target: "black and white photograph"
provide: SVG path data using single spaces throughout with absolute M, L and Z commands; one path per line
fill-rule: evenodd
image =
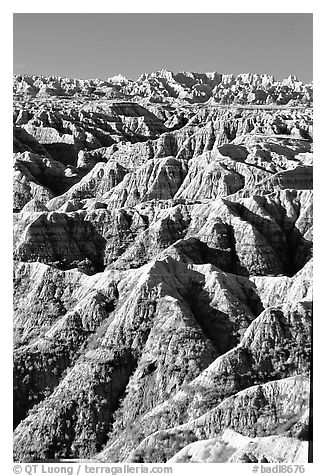
M 157 464 L 163 474 L 176 463 L 254 463 L 252 471 L 260 465 L 289 464 L 301 469 L 313 459 L 312 297 L 313 93 L 313 13 L 150 13 L 12 13 L 13 22 L 13 296 L 13 463 L 90 463 L 95 468 L 115 464 Z

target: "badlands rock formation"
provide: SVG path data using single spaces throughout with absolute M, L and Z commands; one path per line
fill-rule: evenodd
M 307 462 L 311 436 L 310 379 L 312 300 L 312 84 L 304 85 L 293 76 L 278 82 L 268 75 L 245 74 L 237 76 L 214 73 L 173 73 L 163 70 L 132 81 L 118 75 L 106 80 L 79 80 L 54 77 L 18 76 L 14 78 L 14 459 L 20 461 L 79 458 L 105 462 Z

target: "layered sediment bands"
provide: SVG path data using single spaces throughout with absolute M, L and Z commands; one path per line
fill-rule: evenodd
M 14 254 L 15 258 L 24 261 L 39 261 L 53 264 L 64 269 L 76 266 L 88 266 L 92 272 L 103 268 L 103 251 L 105 244 L 104 240 L 96 231 L 90 222 L 84 220 L 85 212 L 80 214 L 73 212 L 69 214 L 56 212 L 35 212 L 17 219 L 16 231 L 17 235 L 17 240 Z M 20 230 L 24 232 L 20 235 Z
M 215 438 L 223 428 L 229 428 L 249 437 L 269 436 L 280 431 L 284 432 L 298 421 L 306 409 L 309 391 L 309 379 L 299 376 L 291 378 L 270 382 L 263 385 L 253 386 L 226 399 L 214 409 L 198 418 L 180 426 L 154 433 L 142 441 L 136 449 L 129 455 L 128 460 L 133 462 L 150 461 L 168 457 L 181 449 L 185 443 L 191 443 L 201 439 Z M 265 412 L 260 410 L 265 407 Z
M 186 174 L 186 169 L 183 161 L 178 160 L 173 157 L 169 157 L 161 160 L 150 160 L 136 171 L 127 175 L 119 185 L 110 191 L 103 195 L 103 199 L 107 202 L 109 206 L 114 208 L 131 207 L 142 201 L 157 200 L 168 200 L 173 198 L 182 182 Z
M 164 157 L 172 155 L 180 159 L 189 160 L 205 152 L 221 148 L 222 154 L 229 156 L 230 151 L 232 159 L 242 159 L 247 155 L 247 161 L 259 165 L 263 161 L 265 167 L 270 167 L 272 172 L 276 171 L 273 159 L 281 165 L 293 159 L 296 154 L 309 152 L 311 144 L 300 136 L 291 136 L 288 130 L 287 134 L 278 134 L 273 131 L 269 132 L 269 118 L 266 120 L 266 111 L 255 110 L 255 118 L 252 111 L 234 108 L 227 110 L 212 106 L 198 111 L 186 125 L 177 131 L 163 133 L 157 140 L 149 140 L 143 143 L 135 144 L 120 142 L 107 149 L 99 149 L 99 153 L 104 158 L 113 153 L 113 157 L 124 165 L 128 165 L 125 154 L 132 155 L 132 164 L 139 165 L 148 159 Z M 305 113 L 298 111 L 291 111 L 291 115 L 296 123 L 296 116 L 302 120 L 309 120 Z M 256 121 L 258 116 L 262 124 L 258 130 L 253 126 L 251 121 Z M 227 121 L 234 132 L 226 134 L 224 127 Z M 240 144 L 228 147 L 224 145 L 233 142 Z M 238 147 L 243 144 L 249 144 L 249 149 Z M 89 153 L 93 156 L 98 152 L 94 151 Z M 272 115 L 278 117 L 278 111 Z M 280 123 L 285 119 L 280 118 Z
M 93 169 L 76 184 L 72 187 L 64 194 L 57 197 L 52 200 L 48 201 L 47 206 L 49 210 L 58 210 L 61 206 L 66 205 L 71 202 L 76 203 L 80 203 L 87 199 L 97 198 L 101 199 L 104 194 L 119 184 L 123 179 L 127 172 L 125 168 L 118 163 L 105 163 L 100 162 L 95 165 Z
M 127 458 L 129 453 L 145 438 L 153 433 L 163 431 L 176 425 L 193 419 L 218 405 L 223 405 L 224 400 L 242 390 L 258 383 L 263 383 L 272 379 L 280 379 L 284 376 L 301 374 L 309 371 L 311 346 L 310 338 L 311 330 L 311 303 L 306 301 L 296 304 L 286 303 L 277 308 L 269 308 L 253 321 L 246 331 L 239 345 L 230 351 L 220 356 L 196 378 L 177 393 L 172 400 L 164 403 L 145 415 L 122 435 L 115 438 L 104 452 L 103 457 L 114 460 L 117 454 L 117 460 Z M 158 455 L 154 454 L 155 443 L 146 454 L 138 451 L 139 461 L 155 461 Z M 306 382 L 305 397 L 299 402 L 306 409 L 308 404 L 309 382 L 307 377 Z M 251 424 L 246 429 L 241 427 L 241 433 L 253 431 L 252 437 L 257 435 Z M 228 423 L 224 426 L 229 426 L 238 431 L 236 427 L 231 425 L 232 419 L 228 416 Z M 181 449 L 184 439 L 180 439 L 178 448 L 174 448 L 175 452 Z M 295 414 L 287 415 L 289 420 L 293 417 L 297 421 L 301 416 L 301 412 L 297 419 Z M 258 413 L 264 413 L 264 405 L 259 405 Z M 269 434 L 275 433 L 274 425 Z M 203 440 L 209 436 L 202 436 Z M 170 442 L 166 441 L 168 447 Z
M 254 195 L 265 195 L 270 193 L 277 189 L 312 190 L 312 167 L 308 166 L 297 166 L 295 169 L 277 173 L 270 178 L 261 181 L 256 186 L 240 192 L 235 197 L 241 197 L 245 198 Z
M 51 77 L 17 76 L 14 81 L 14 460 L 36 461 L 83 458 L 104 462 L 306 462 L 310 420 L 309 410 L 312 302 L 312 88 L 291 76 L 282 82 L 266 75 L 224 75 L 216 73 L 173 73 L 163 70 L 132 81 L 120 75 L 104 80 L 77 80 Z
M 232 430 L 225 430 L 219 437 L 195 442 L 188 445 L 168 461 L 174 463 L 185 463 L 189 462 L 196 463 L 224 463 L 228 462 L 233 463 L 279 463 L 286 462 L 290 460 L 294 463 L 305 463 L 307 459 L 308 446 L 307 442 L 288 437 L 276 436 L 253 438 L 246 437 Z
M 243 188 L 245 182 L 244 175 L 236 172 L 236 170 L 229 170 L 228 167 L 219 161 L 210 161 L 206 159 L 207 155 L 200 161 L 198 157 L 190 161 L 188 174 L 182 185 L 175 196 L 175 198 L 183 198 L 191 200 L 202 199 L 210 199 L 228 195 L 237 191 Z
M 296 223 L 304 222 L 308 230 L 311 226 L 311 204 L 312 196 L 311 191 L 301 191 L 287 190 L 272 193 L 265 197 L 255 196 L 237 201 L 230 197 L 218 200 L 211 203 L 194 205 L 192 214 L 193 218 L 187 232 L 187 236 L 195 236 L 206 243 L 213 250 L 219 249 L 224 237 L 224 249 L 229 249 L 233 251 L 232 268 L 226 270 L 241 274 L 257 274 L 264 275 L 293 274 L 300 268 L 296 260 L 301 259 L 301 267 L 307 262 L 311 255 L 311 241 L 308 234 L 300 232 L 300 228 L 296 227 Z M 302 254 L 298 257 L 298 247 L 302 248 Z M 228 229 L 229 235 L 224 231 Z

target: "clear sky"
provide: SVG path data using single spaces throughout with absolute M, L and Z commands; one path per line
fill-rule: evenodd
M 235 74 L 249 72 L 274 74 L 277 80 L 293 74 L 305 83 L 312 80 L 313 15 L 305 13 L 222 13 L 133 13 L 120 14 L 116 13 L 71 13 L 14 13 L 14 73 L 19 74 L 52 75 L 80 78 L 106 78 L 120 73 L 131 79 L 137 79 L 141 73 L 156 71 L 164 68 L 175 72 L 182 71 L 233 73 Z

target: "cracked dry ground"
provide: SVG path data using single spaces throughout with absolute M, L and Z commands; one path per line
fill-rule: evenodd
M 312 275 L 312 111 L 308 108 L 245 108 L 196 105 L 185 108 L 182 104 L 146 106 L 129 101 L 69 100 L 58 97 L 49 101 L 30 99 L 15 106 L 14 151 L 14 312 L 14 459 L 20 461 L 80 458 L 106 462 L 306 462 L 308 457 L 310 379 Z

